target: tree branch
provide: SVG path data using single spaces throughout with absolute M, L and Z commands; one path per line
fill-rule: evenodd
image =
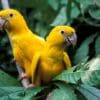
M 4 10 L 5 9 L 9 9 L 10 7 L 8 1 L 9 0 L 1 0 L 1 4 Z

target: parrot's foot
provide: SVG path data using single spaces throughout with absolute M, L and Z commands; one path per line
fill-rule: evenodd
M 24 87 L 27 88 L 33 88 L 35 86 L 31 83 L 30 83 L 29 79 L 26 74 L 27 73 L 22 72 L 19 77 L 19 79 Z

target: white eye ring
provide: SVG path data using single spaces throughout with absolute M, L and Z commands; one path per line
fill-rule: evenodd
M 65 31 L 64 30 L 60 30 L 62 31 L 59 33 L 64 34 L 65 34 Z

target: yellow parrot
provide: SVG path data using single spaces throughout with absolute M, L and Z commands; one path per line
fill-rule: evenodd
M 35 52 L 42 50 L 42 48 L 44 48 L 45 41 L 44 40 L 44 39 L 38 36 L 29 29 L 26 23 L 24 18 L 17 10 L 11 9 L 8 9 L 0 11 L 0 28 L 1 30 L 5 30 L 8 34 L 9 38 L 10 41 L 12 46 L 13 52 L 14 57 L 18 64 L 24 69 L 27 76 L 28 77 L 30 78 L 31 76 L 31 65 L 33 57 L 34 55 L 35 57 Z M 22 78 L 26 78 L 24 77 L 23 76 L 25 76 L 26 75 L 22 75 L 22 76 Z
M 35 74 L 34 72 L 32 73 L 33 75 L 32 74 L 33 83 L 38 86 L 39 85 L 48 83 L 51 79 L 62 72 L 62 71 L 71 67 L 71 64 L 68 56 L 67 53 L 64 52 L 64 50 L 66 46 L 66 45 L 70 45 L 71 44 L 75 46 L 77 41 L 77 37 L 75 33 L 75 31 L 72 27 L 66 26 L 56 26 L 50 33 L 46 39 L 45 47 L 44 48 L 42 52 L 36 52 L 38 56 L 37 62 L 36 60 L 35 63 L 33 59 L 32 66 L 34 66 L 34 68 L 36 68 Z
M 41 66 L 40 69 L 37 64 L 40 62 L 38 62 L 42 55 L 43 55 L 42 60 L 44 56 L 46 53 L 44 52 L 47 52 L 51 46 L 49 48 L 49 46 L 50 43 L 48 41 L 47 43 L 48 39 L 46 40 L 46 44 L 45 45 L 45 40 L 42 38 L 33 33 L 28 27 L 23 16 L 16 10 L 12 9 L 6 9 L 8 10 L 4 10 L 0 11 L 0 29 L 6 30 L 7 34 L 8 32 L 9 39 L 11 43 L 13 51 L 13 54 L 15 59 L 18 63 L 24 70 L 27 76 L 27 77 L 31 78 L 32 77 L 34 85 L 35 84 L 41 84 L 39 77 L 40 77 L 38 73 L 42 73 L 38 71 L 40 70 Z M 66 67 L 71 66 L 71 63 L 69 58 L 67 54 L 68 53 L 63 52 L 64 58 L 63 58 L 66 65 Z M 48 51 L 47 55 L 47 57 L 49 53 Z M 52 33 L 51 31 L 50 35 Z M 50 51 L 52 49 L 51 47 Z M 47 75 L 45 73 L 43 74 Z M 47 81 L 47 80 L 48 79 L 44 80 Z M 48 36 L 49 37 L 52 35 Z M 54 42 L 56 41 L 51 41 Z M 56 69 L 55 71 L 57 72 Z M 36 78 L 36 83 L 35 81 Z M 48 49 L 46 49 L 47 47 Z M 38 68 L 39 70 L 37 70 Z M 45 70 L 43 71 L 45 72 Z M 48 76 L 47 78 L 49 78 Z M 56 50 L 55 51 L 56 53 Z M 44 63 L 44 60 L 43 61 Z M 48 68 L 49 70 L 49 67 Z

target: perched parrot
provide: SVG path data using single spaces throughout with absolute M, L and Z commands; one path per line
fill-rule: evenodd
M 32 63 L 32 67 L 33 65 L 36 71 L 34 72 L 36 73 L 32 73 L 33 75 L 32 74 L 33 83 L 38 86 L 39 85 L 48 83 L 49 81 L 57 75 L 61 73 L 62 71 L 71 67 L 71 65 L 70 60 L 67 54 L 67 53 L 64 52 L 64 50 L 67 44 L 68 45 L 73 44 L 71 45 L 75 46 L 77 41 L 77 37 L 75 33 L 75 31 L 72 27 L 66 26 L 56 26 L 50 33 L 46 39 L 45 47 L 44 48 L 42 52 L 36 52 L 37 56 L 38 55 L 37 59 L 38 57 L 37 62 L 35 59 L 35 63 L 33 59 Z
M 35 57 L 35 52 L 40 51 L 41 51 L 43 47 L 44 48 L 45 41 L 44 40 L 44 39 L 38 36 L 29 29 L 24 18 L 17 10 L 12 9 L 8 9 L 0 11 L 0 30 L 5 30 L 8 34 L 9 39 L 11 43 L 13 52 L 14 58 L 19 65 L 23 68 L 28 78 L 29 77 L 30 79 L 31 75 L 31 65 L 33 57 L 34 55 Z M 22 74 L 22 77 L 23 78 L 26 78 L 24 77 L 23 76 Z
M 65 51 L 64 53 L 65 43 L 69 44 L 67 45 L 71 44 L 75 45 L 76 43 L 76 38 L 75 31 L 73 28 L 66 26 L 58 26 L 52 30 L 46 40 L 38 36 L 29 29 L 24 18 L 17 10 L 11 9 L 6 9 L 8 10 L 4 10 L 0 11 L 0 30 L 4 30 L 8 33 L 9 39 L 11 43 L 13 52 L 14 58 L 21 67 L 22 68 L 23 68 L 25 72 L 27 77 L 32 79 L 33 84 L 36 85 L 41 85 L 42 83 L 49 82 L 53 77 L 61 72 L 65 69 L 70 67 L 71 66 L 71 62 L 67 53 Z M 62 55 L 60 55 L 60 52 L 62 52 Z M 60 66 L 61 64 L 61 67 L 59 67 Z M 61 46 L 60 44 L 61 42 Z M 60 60 L 61 58 L 61 62 Z M 49 64 L 50 62 L 50 66 Z M 58 65 L 58 68 L 57 67 Z

